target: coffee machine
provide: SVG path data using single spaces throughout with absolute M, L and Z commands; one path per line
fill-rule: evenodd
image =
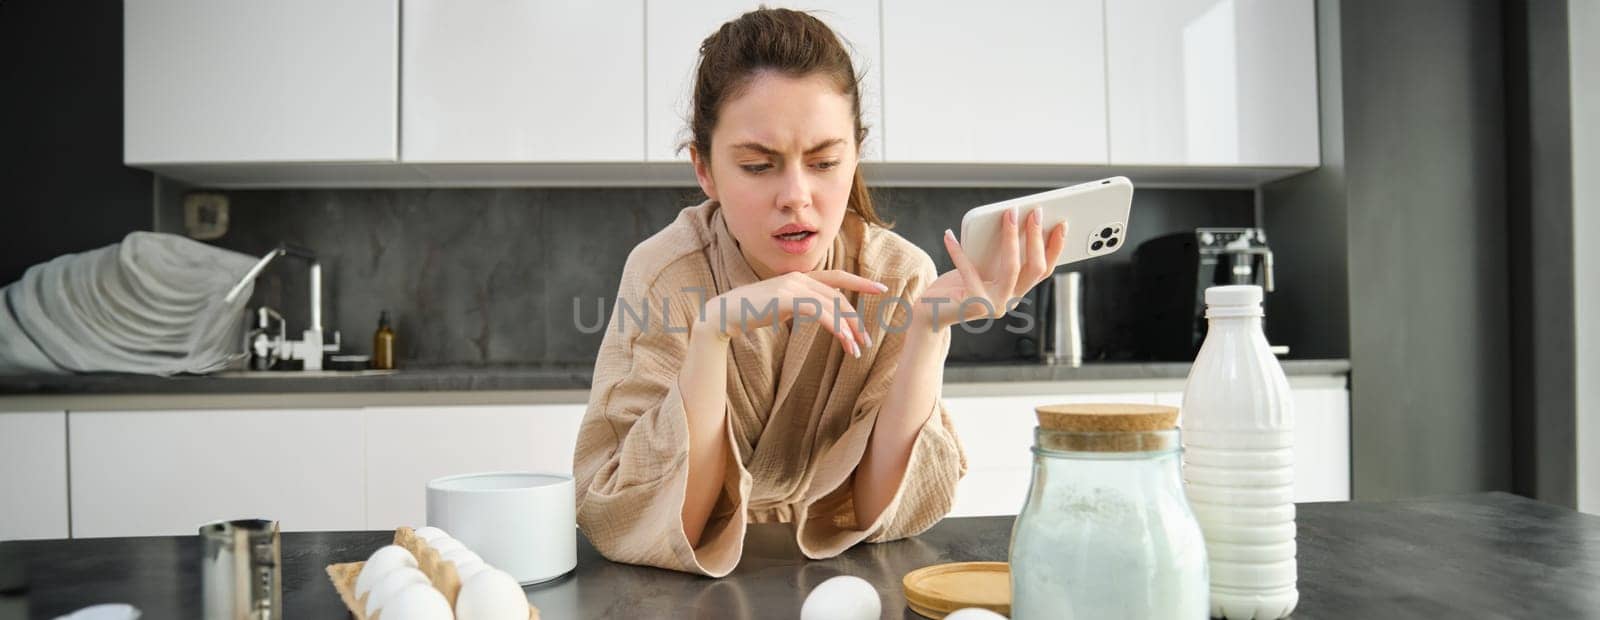
M 1140 245 L 1134 255 L 1138 342 L 1143 356 L 1155 360 L 1193 361 L 1206 334 L 1204 291 L 1208 287 L 1222 285 L 1258 285 L 1269 293 L 1274 290 L 1273 255 L 1267 244 L 1265 232 L 1258 228 L 1200 228 L 1154 238 Z

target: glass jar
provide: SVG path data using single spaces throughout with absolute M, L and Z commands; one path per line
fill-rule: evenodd
M 1165 429 L 1130 431 L 1068 431 L 1036 428 L 1032 480 L 1024 509 L 1015 521 L 1009 552 L 1012 581 L 1012 616 L 1013 620 L 1092 618 L 1207 618 L 1209 613 L 1207 559 L 1202 533 L 1187 502 L 1181 479 L 1179 431 L 1168 422 Z

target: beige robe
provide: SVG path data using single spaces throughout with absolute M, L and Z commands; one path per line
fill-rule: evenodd
M 846 270 L 889 286 L 885 295 L 847 294 L 862 316 L 873 344 L 854 359 L 820 323 L 806 321 L 757 329 L 734 336 L 729 347 L 727 390 L 727 480 L 697 547 L 690 547 L 680 516 L 687 486 L 688 426 L 676 376 L 688 349 L 687 329 L 704 299 L 759 280 L 740 252 L 715 202 L 684 209 L 673 223 L 637 246 L 628 256 L 614 310 L 597 359 L 588 408 L 580 429 L 574 460 L 578 526 L 608 559 L 720 577 L 732 571 L 740 559 L 747 523 L 794 522 L 799 548 L 811 559 L 829 558 L 860 542 L 883 542 L 919 534 L 938 522 L 951 508 L 956 483 L 966 472 L 966 457 L 940 400 L 917 435 L 902 485 L 875 523 L 857 524 L 852 501 L 853 477 L 892 382 L 903 344 L 909 306 L 886 301 L 896 296 L 911 302 L 938 275 L 928 254 L 897 235 L 848 213 L 822 268 Z M 647 328 L 639 323 L 648 299 Z

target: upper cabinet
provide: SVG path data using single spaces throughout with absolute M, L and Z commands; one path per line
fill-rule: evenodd
M 639 161 L 644 153 L 644 6 L 641 0 L 605 0 L 593 2 L 534 2 L 523 0 L 404 0 L 403 36 L 401 40 L 401 160 L 409 162 L 577 162 Z
M 862 149 L 862 161 L 879 161 L 883 159 L 878 127 L 883 116 L 880 89 L 882 77 L 880 26 L 878 3 L 858 0 L 826 0 L 800 3 L 745 0 L 646 0 L 646 62 L 645 115 L 648 130 L 647 161 L 689 161 L 688 150 L 678 147 L 690 138 L 688 127 L 693 82 L 700 44 L 724 23 L 760 6 L 805 10 L 826 24 L 846 41 L 857 73 L 866 76 L 861 85 L 863 123 L 869 128 L 868 138 Z
M 1001 5 L 941 0 L 705 0 L 597 0 L 591 3 L 520 0 L 277 0 L 138 0 L 125 6 L 125 162 L 198 185 L 232 188 L 499 185 L 693 185 L 685 143 L 699 45 L 723 23 L 763 4 L 806 10 L 830 26 L 847 44 L 861 82 L 865 175 L 874 185 L 1056 185 L 1122 173 L 1144 186 L 1251 187 L 1319 165 L 1315 0 L 1014 0 Z
M 394 162 L 398 154 L 397 103 L 399 8 L 395 0 L 276 0 L 269 2 L 238 0 L 142 0 L 125 2 L 124 159 L 129 164 L 272 162 Z
M 1313 167 L 1320 164 L 1314 0 L 1118 0 L 1105 2 L 1106 56 L 1110 128 L 1110 162 L 1114 165 L 1195 166 L 1268 166 Z
M 1107 163 L 1106 82 L 1101 0 L 1025 0 L 997 5 L 945 0 L 883 0 L 884 92 L 884 136 L 888 162 L 1027 163 L 1103 165 Z

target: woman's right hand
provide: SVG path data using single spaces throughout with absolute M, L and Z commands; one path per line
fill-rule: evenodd
M 695 327 L 696 332 L 717 334 L 726 340 L 737 334 L 787 321 L 797 315 L 809 317 L 833 333 L 848 353 L 859 359 L 863 347 L 870 347 L 871 343 L 858 312 L 844 295 L 842 291 L 855 291 L 867 294 L 882 294 L 888 290 L 885 285 L 842 270 L 825 270 L 809 272 L 792 272 L 736 288 L 706 301 Z M 852 315 L 841 319 L 840 314 Z

